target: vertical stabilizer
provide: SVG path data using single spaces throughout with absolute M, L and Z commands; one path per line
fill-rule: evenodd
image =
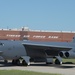
M 75 43 L 75 35 L 72 40 L 73 43 Z

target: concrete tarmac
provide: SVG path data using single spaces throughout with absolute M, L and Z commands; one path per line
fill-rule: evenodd
M 26 67 L 24 66 L 15 66 L 10 63 L 6 64 L 0 63 L 0 70 L 22 70 L 33 71 L 37 72 L 50 73 L 56 73 L 64 75 L 75 75 L 75 64 L 66 64 L 58 65 L 50 64 L 52 65 L 47 65 L 44 63 L 31 63 L 31 65 Z

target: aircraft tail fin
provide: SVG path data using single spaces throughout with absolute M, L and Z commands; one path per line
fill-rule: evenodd
M 75 43 L 75 35 L 72 40 L 73 43 Z

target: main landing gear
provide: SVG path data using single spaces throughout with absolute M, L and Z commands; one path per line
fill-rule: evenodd
M 52 64 L 61 65 L 62 63 L 62 58 L 58 56 L 57 55 L 54 62 L 53 58 L 46 58 L 46 64 Z
M 56 56 L 55 64 L 60 65 L 62 64 L 62 58 L 58 56 Z
M 20 61 L 19 59 L 17 60 L 12 60 L 12 64 L 14 65 L 18 65 L 18 66 L 22 65 L 23 66 L 27 66 L 28 65 L 25 60 Z
M 30 65 L 30 57 L 28 56 L 22 56 L 21 59 L 23 60 L 16 59 L 18 60 L 12 60 L 12 64 L 20 66 L 19 65 L 27 66 Z
M 19 67 L 20 63 L 20 60 L 18 59 L 16 60 L 12 60 L 12 64 L 14 65 L 18 65 Z

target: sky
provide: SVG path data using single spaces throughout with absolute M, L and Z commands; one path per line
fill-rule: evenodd
M 8 29 L 12 28 L 10 29 L 15 28 L 20 28 L 24 26 L 27 27 L 29 27 L 29 29 L 36 30 L 43 30 L 58 31 L 75 31 L 75 0 L 0 0 L 0 28 L 10 28 Z

